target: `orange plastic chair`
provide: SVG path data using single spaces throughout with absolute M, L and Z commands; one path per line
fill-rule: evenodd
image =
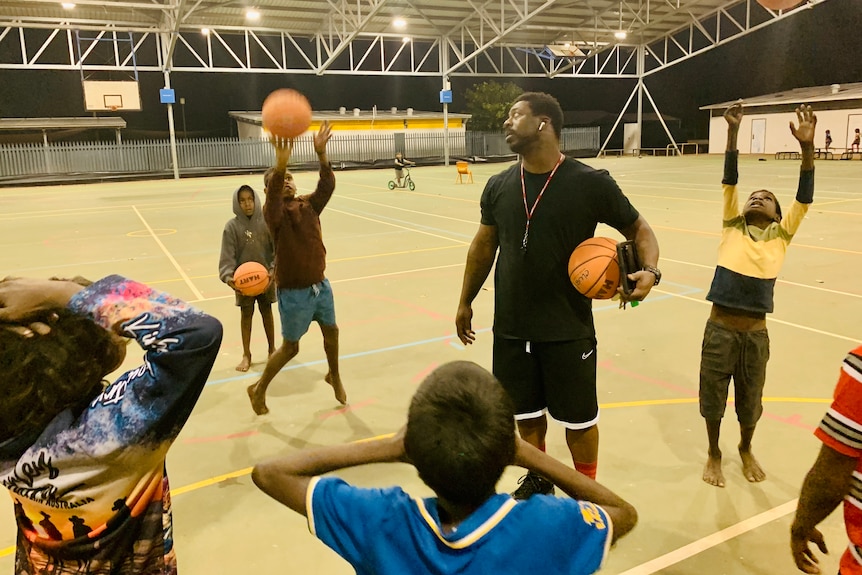
M 472 173 L 469 169 L 469 164 L 465 161 L 456 161 L 457 174 L 456 183 L 465 183 L 464 178 L 466 175 L 467 183 L 473 183 L 473 178 Z

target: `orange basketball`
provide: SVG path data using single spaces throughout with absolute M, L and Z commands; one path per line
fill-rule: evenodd
M 801 3 L 804 0 L 757 0 L 758 3 L 767 8 L 773 10 L 786 10 L 794 7 Z
M 586 240 L 576 247 L 569 258 L 568 271 L 570 280 L 575 288 L 582 294 L 591 299 L 609 299 L 615 294 L 620 282 L 620 269 L 618 264 L 616 247 L 617 241 L 604 237 L 595 237 Z
M 283 138 L 295 138 L 307 131 L 311 123 L 312 117 L 312 109 L 306 97 L 297 91 L 290 89 L 279 89 L 269 94 L 262 105 L 262 123 L 264 128 L 273 135 Z
M 266 267 L 259 263 L 255 262 L 248 262 L 239 266 L 236 270 L 234 276 L 234 284 L 239 291 L 244 295 L 252 297 L 262 294 L 267 288 L 269 284 L 269 276 Z

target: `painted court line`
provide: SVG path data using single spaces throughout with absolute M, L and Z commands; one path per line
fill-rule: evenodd
M 341 198 L 373 205 L 395 210 L 401 211 L 433 217 L 471 224 L 478 224 L 478 220 L 467 220 L 438 214 L 429 212 L 408 209 L 387 204 L 379 203 L 348 196 L 340 196 Z
M 799 499 L 795 499 L 700 539 L 652 560 L 620 573 L 619 575 L 652 575 L 664 569 L 677 564 L 707 550 L 717 546 L 738 536 L 763 526 L 795 511 Z
M 767 317 L 767 321 L 793 327 L 814 333 L 828 336 L 858 344 L 862 344 L 862 340 L 810 327 L 803 325 L 781 320 L 771 317 Z M 697 299 L 656 289 L 652 291 L 657 291 L 661 293 L 667 294 L 673 297 L 679 298 L 702 304 L 713 305 L 709 301 Z
M 402 275 L 403 274 L 416 273 L 456 267 L 461 267 L 466 264 L 462 261 L 461 263 L 427 267 L 408 270 L 363 276 L 352 278 L 347 278 L 336 280 L 330 280 L 330 284 L 337 284 L 372 279 Z M 198 303 L 225 299 L 234 298 L 234 295 L 227 295 L 208 298 L 202 298 L 188 301 L 188 303 Z
M 464 242 L 453 238 L 436 234 L 413 228 L 408 227 L 393 223 L 368 217 L 353 213 L 339 210 L 330 207 L 328 211 L 342 214 L 357 218 L 398 228 L 412 232 L 426 235 L 449 241 L 458 243 L 462 245 L 468 245 L 468 242 Z
M 152 228 L 139 211 L 133 204 L 132 208 L 143 224 L 147 229 L 153 239 L 161 249 L 177 271 L 191 291 L 197 300 L 203 299 L 203 295 L 196 287 L 163 243 L 155 233 Z
M 846 296 L 858 298 L 862 298 L 862 294 L 859 294 L 815 286 L 785 280 L 777 279 L 777 283 L 790 285 L 803 288 Z M 715 265 L 706 265 L 663 257 L 662 256 L 661 261 L 665 261 L 696 267 L 713 270 L 715 269 Z

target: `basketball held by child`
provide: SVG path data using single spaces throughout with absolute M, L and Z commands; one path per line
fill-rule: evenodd
M 620 283 L 620 269 L 617 257 L 617 241 L 604 237 L 594 237 L 586 240 L 576 247 L 570 257 L 568 265 L 568 272 L 571 283 L 583 295 L 592 299 L 608 299 L 614 296 Z
M 267 289 L 270 279 L 266 267 L 259 263 L 255 262 L 248 262 L 239 266 L 234 273 L 234 284 L 237 290 L 245 296 L 254 297 L 260 295 Z
M 312 109 L 307 99 L 303 94 L 291 89 L 279 89 L 269 94 L 262 105 L 262 123 L 265 130 L 277 137 L 290 139 L 295 138 L 306 132 L 311 124 L 312 116 Z

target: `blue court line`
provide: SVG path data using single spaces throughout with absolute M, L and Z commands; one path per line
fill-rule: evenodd
M 339 360 L 343 360 L 372 355 L 434 343 L 456 338 L 458 337 L 453 333 L 448 335 L 380 348 L 339 356 Z M 686 291 L 676 294 L 669 294 L 650 298 L 640 305 L 646 305 L 650 303 L 670 299 L 677 295 L 690 295 L 702 291 L 702 289 L 669 282 L 665 282 L 669 285 L 690 288 Z M 259 377 L 261 373 L 249 371 L 241 375 L 206 382 L 207 386 L 238 381 L 252 377 Z M 317 365 L 326 364 L 325 358 L 312 361 L 290 365 L 283 368 L 280 372 Z M 619 308 L 619 303 L 613 304 L 592 309 L 595 312 Z M 459 342 L 453 341 L 449 344 L 459 350 L 466 349 Z M 489 327 L 475 330 L 475 334 L 489 332 L 493 329 Z

